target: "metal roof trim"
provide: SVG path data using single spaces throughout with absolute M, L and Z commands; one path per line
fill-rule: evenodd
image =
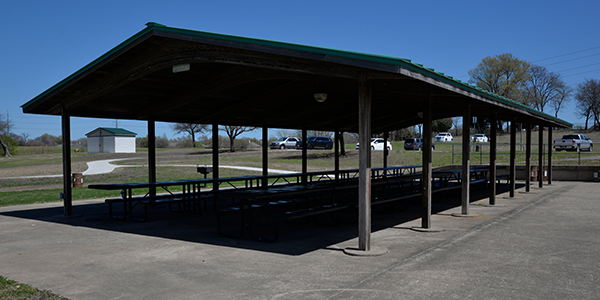
M 99 127 L 95 129 L 84 135 L 86 135 L 87 136 L 97 131 L 102 130 L 110 132 L 116 135 L 137 135 L 137 133 L 121 128 L 113 128 Z

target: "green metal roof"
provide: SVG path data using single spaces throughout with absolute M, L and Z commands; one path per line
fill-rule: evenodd
M 100 130 L 104 130 L 112 133 L 116 135 L 137 135 L 137 133 L 121 128 L 112 128 L 100 127 L 86 134 L 86 136 L 96 131 Z
M 463 82 L 443 73 L 413 62 L 409 59 L 350 51 L 346 51 L 291 43 L 244 37 L 171 27 L 153 22 L 148 22 L 147 27 L 68 77 L 59 82 L 41 94 L 21 106 L 22 108 L 26 108 L 59 88 L 73 79 L 91 69 L 130 45 L 141 41 L 145 35 L 166 33 L 179 35 L 183 40 L 186 36 L 196 36 L 231 42 L 236 42 L 277 48 L 325 55 L 324 60 L 334 61 L 338 58 L 348 59 L 382 64 L 406 69 L 440 81 L 459 89 L 493 101 L 524 110 L 534 115 L 564 126 L 572 127 L 572 124 L 548 114 L 536 110 L 519 102 L 498 95 L 465 82 Z

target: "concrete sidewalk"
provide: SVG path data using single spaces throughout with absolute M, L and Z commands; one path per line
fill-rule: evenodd
M 147 167 L 147 165 L 118 165 L 112 164 L 112 162 L 125 160 L 140 159 L 138 158 L 123 158 L 119 159 L 114 159 L 100 160 L 87 162 L 88 169 L 81 173 L 85 176 L 112 173 L 116 168 L 129 167 Z M 62 173 L 57 175 L 38 175 L 30 176 L 8 177 L 4 177 L 0 179 L 13 179 L 36 178 L 52 178 L 63 177 Z M 222 168 L 262 172 L 262 168 L 253 167 L 235 166 L 220 165 L 219 167 Z M 268 173 L 279 174 L 283 174 L 298 173 L 293 171 L 274 169 L 267 169 Z M 196 168 L 196 165 L 187 165 L 167 164 L 165 165 L 161 164 L 157 167 L 177 167 Z
M 449 195 L 434 201 L 432 225 L 445 231 L 427 234 L 409 229 L 420 224 L 420 205 L 414 204 L 404 210 L 390 213 L 390 208 L 374 208 L 372 245 L 388 249 L 387 255 L 373 257 L 357 257 L 344 254 L 343 249 L 357 246 L 357 223 L 347 222 L 334 227 L 317 226 L 314 222 L 281 225 L 279 242 L 273 244 L 223 238 L 217 235 L 214 217 L 197 213 L 171 213 L 165 208 L 152 210 L 148 222 L 140 223 L 107 219 L 107 206 L 100 200 L 78 201 L 74 203 L 74 212 L 84 216 L 68 219 L 59 217 L 63 212 L 61 203 L 0 207 L 0 275 L 75 299 L 597 299 L 600 294 L 600 217 L 600 184 L 588 182 L 556 182 L 541 189 L 532 188 L 532 194 L 517 193 L 515 198 L 505 199 L 506 193 L 499 196 L 496 207 L 486 207 L 487 197 L 472 203 L 469 210 L 479 217 L 459 218 L 450 215 L 460 212 L 460 197 Z

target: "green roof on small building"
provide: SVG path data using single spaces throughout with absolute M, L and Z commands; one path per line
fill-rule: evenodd
M 114 134 L 115 135 L 137 135 L 137 133 L 121 128 L 112 128 L 100 127 L 86 134 L 86 136 L 90 135 L 95 132 L 99 130 L 102 130 L 107 131 Z

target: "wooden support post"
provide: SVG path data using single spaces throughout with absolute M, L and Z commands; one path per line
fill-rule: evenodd
M 307 131 L 304 127 L 301 131 L 302 147 L 302 172 L 301 183 L 306 184 L 308 180 L 307 179 Z
M 370 148 L 371 126 L 371 98 L 370 83 L 367 79 L 367 73 L 361 73 L 359 76 L 359 85 L 358 106 L 359 118 L 358 122 L 359 126 L 359 142 L 361 146 L 359 149 L 359 202 L 358 206 L 359 214 L 359 241 L 358 249 L 362 251 L 370 251 L 371 221 L 371 163 Z
M 543 141 L 543 125 L 540 124 L 538 127 L 539 129 L 538 134 L 539 132 L 538 152 L 539 150 L 538 161 L 538 178 L 539 188 L 543 188 L 543 178 L 544 174 L 543 167 L 544 150 Z
M 472 123 L 472 117 L 469 105 L 463 111 L 463 124 L 462 147 L 462 170 L 461 181 L 462 185 L 461 202 L 461 215 L 469 215 L 470 195 L 470 130 Z
M 525 156 L 526 162 L 526 167 L 525 165 L 526 171 L 525 170 L 526 175 L 526 192 L 530 192 L 531 178 L 531 124 L 529 121 L 526 125 L 526 158 Z
M 489 163 L 490 167 L 489 190 L 489 205 L 496 205 L 496 194 L 497 188 L 496 184 L 497 166 L 497 148 L 497 117 L 495 113 L 491 117 L 490 140 L 490 161 Z
M 156 182 L 156 143 L 155 124 L 155 120 L 148 120 L 148 154 L 149 176 L 149 182 L 152 183 Z M 149 187 L 149 195 L 154 196 L 156 195 L 156 187 Z
M 421 182 L 422 194 L 422 229 L 431 229 L 432 227 L 431 221 L 432 199 L 432 139 L 431 132 L 432 114 L 431 99 L 429 91 L 425 91 L 424 96 L 425 100 L 423 110 L 423 133 L 422 138 L 423 138 L 422 161 L 422 178 Z
M 263 126 L 262 129 L 262 176 L 263 174 L 262 182 L 262 186 L 264 187 L 268 186 L 268 153 L 269 149 L 268 144 L 268 130 L 267 126 Z
M 387 157 L 389 154 L 389 150 L 388 152 L 387 146 L 389 134 L 390 133 L 386 131 L 385 133 L 384 131 L 384 136 L 383 161 L 383 168 L 387 168 L 388 166 L 387 162 L 388 163 Z
M 552 132 L 552 128 L 551 125 L 548 129 L 548 157 L 547 176 L 547 184 L 550 185 L 552 184 L 552 159 L 553 143 Z
M 516 181 L 516 123 L 513 119 L 511 122 L 510 135 L 510 184 L 509 197 L 515 197 Z
M 62 111 L 61 121 L 62 127 L 62 145 L 63 167 L 63 195 L 64 216 L 69 217 L 73 215 L 72 206 L 72 188 L 71 167 L 70 128 L 70 114 L 63 105 L 61 109 Z
M 335 176 L 335 180 L 338 181 L 339 179 L 339 167 L 340 147 L 339 145 L 340 141 L 340 132 L 336 130 L 335 133 L 334 140 L 335 148 L 335 159 L 334 164 Z
M 218 180 L 219 176 L 219 133 L 218 135 L 219 128 L 217 123 L 212 123 L 212 154 L 213 176 L 213 193 L 215 198 L 218 197 L 219 184 Z M 263 145 L 265 143 L 263 140 Z

